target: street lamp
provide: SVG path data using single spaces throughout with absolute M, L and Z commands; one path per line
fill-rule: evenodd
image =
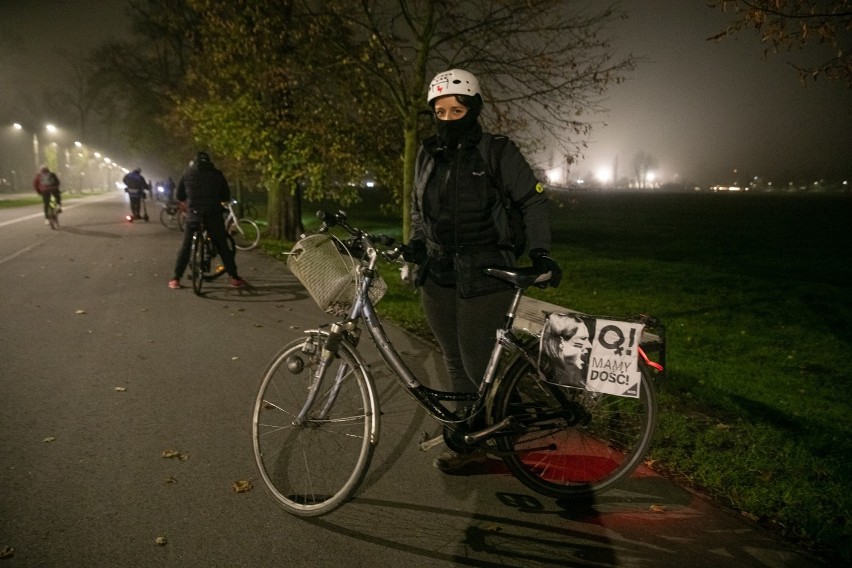
M 38 169 L 40 165 L 39 154 L 39 140 L 37 135 L 34 131 L 32 140 L 33 148 L 34 164 L 35 170 L 39 170 Z M 15 122 L 12 127 L 17 131 L 24 131 L 22 124 Z

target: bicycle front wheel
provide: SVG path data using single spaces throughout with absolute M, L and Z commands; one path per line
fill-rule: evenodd
M 253 446 L 256 463 L 265 486 L 276 502 L 290 513 L 305 517 L 322 515 L 339 507 L 354 493 L 365 476 L 379 435 L 379 415 L 377 394 L 372 379 L 357 353 L 343 342 L 323 375 L 313 403 L 303 419 L 299 419 L 320 360 L 320 354 L 328 339 L 327 334 L 315 333 L 308 337 L 291 342 L 275 356 L 265 373 L 254 406 L 252 428 Z
M 229 224 L 228 228 L 228 232 L 235 242 L 236 248 L 242 250 L 250 250 L 254 248 L 258 245 L 260 238 L 260 232 L 259 228 L 255 222 L 245 218 L 241 218 L 234 223 Z
M 643 364 L 639 399 L 592 392 L 583 389 L 560 387 L 541 381 L 535 368 L 526 360 L 519 360 L 507 370 L 496 398 L 493 411 L 495 422 L 512 415 L 519 425 L 509 435 L 498 437 L 497 444 L 509 469 L 525 485 L 538 493 L 557 498 L 573 497 L 602 491 L 627 476 L 641 463 L 654 433 L 657 409 L 655 389 L 648 370 Z
M 193 237 L 191 248 L 190 261 L 189 266 L 193 289 L 196 295 L 200 295 L 204 279 L 203 254 L 204 244 L 203 237 L 200 233 L 196 233 Z

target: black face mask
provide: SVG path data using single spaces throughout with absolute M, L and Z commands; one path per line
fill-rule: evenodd
M 474 109 L 470 109 L 462 118 L 455 120 L 436 120 L 437 135 L 443 147 L 450 150 L 455 150 L 459 145 L 465 136 L 477 122 L 479 111 Z

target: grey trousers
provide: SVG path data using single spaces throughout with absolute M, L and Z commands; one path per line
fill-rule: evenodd
M 451 381 L 452 390 L 458 392 L 476 392 L 486 369 L 495 340 L 497 329 L 502 326 L 505 314 L 513 297 L 513 290 L 466 299 L 460 298 L 455 288 L 440 287 L 427 277 L 421 287 L 421 301 L 427 321 L 440 346 Z

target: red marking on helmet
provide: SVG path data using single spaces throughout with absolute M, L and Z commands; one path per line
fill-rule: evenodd
M 438 92 L 441 92 L 443 89 L 443 87 L 441 86 L 437 86 L 436 88 Z

